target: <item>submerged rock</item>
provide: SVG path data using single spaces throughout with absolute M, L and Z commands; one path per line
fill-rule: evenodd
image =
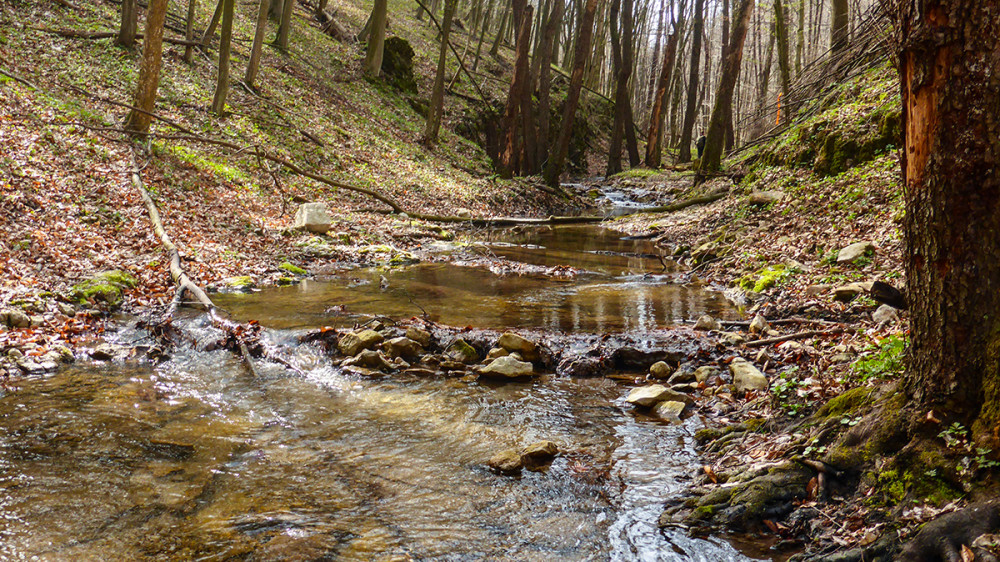
M 366 329 L 355 332 L 350 332 L 342 336 L 338 343 L 338 349 L 343 355 L 350 356 L 354 356 L 364 350 L 371 349 L 384 341 L 384 336 L 375 330 Z
M 583 356 L 585 357 L 567 357 L 562 360 L 557 367 L 556 372 L 561 375 L 575 377 L 587 377 L 602 376 L 608 372 L 611 367 L 608 362 L 598 357 Z
M 530 470 L 538 470 L 545 467 L 550 464 L 559 453 L 558 445 L 551 441 L 545 440 L 526 446 L 523 450 L 521 455 L 523 466 Z
M 687 405 L 682 402 L 669 400 L 658 403 L 654 406 L 652 412 L 657 418 L 674 423 L 681 423 L 681 415 Z
M 768 389 L 768 378 L 753 365 L 745 359 L 737 357 L 730 363 L 729 368 L 732 375 L 735 387 L 738 392 L 744 392 L 748 390 L 757 390 L 759 391 Z
M 355 366 L 364 367 L 386 371 L 391 371 L 396 368 L 384 358 L 381 353 L 370 350 L 363 350 L 354 357 L 343 362 L 342 366 Z
M 512 356 L 508 355 L 494 360 L 487 366 L 479 370 L 480 375 L 501 378 L 517 378 L 530 376 L 534 374 L 534 368 L 531 363 L 520 361 Z
M 516 449 L 511 448 L 501 451 L 493 455 L 487 463 L 490 468 L 504 475 L 510 475 L 520 473 L 523 466 L 522 454 Z

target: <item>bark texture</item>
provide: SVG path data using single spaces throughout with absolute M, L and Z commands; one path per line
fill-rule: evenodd
M 704 0 L 695 0 L 692 36 L 692 52 L 691 56 L 686 105 L 681 134 L 678 160 L 683 163 L 691 161 L 691 145 L 693 134 L 694 123 L 697 113 L 697 107 L 699 76 L 699 62 L 701 53 L 704 22 L 703 16 L 704 10 Z
M 218 76 L 215 94 L 211 110 L 218 116 L 223 116 L 225 112 L 225 106 L 229 90 L 230 61 L 235 0 L 224 0 L 225 4 L 223 10 L 221 39 L 220 43 Z
M 972 427 L 978 442 L 1000 443 L 1000 219 L 1000 62 L 995 41 L 1000 35 L 1000 21 L 993 3 L 974 0 L 916 0 L 899 3 L 897 22 L 901 43 L 900 65 L 905 141 L 903 159 L 906 205 L 906 269 L 911 317 L 911 342 L 907 389 L 912 400 L 958 418 Z
M 136 93 L 133 105 L 142 111 L 131 111 L 126 120 L 125 129 L 132 133 L 141 134 L 148 133 L 152 117 L 160 75 L 162 51 L 162 44 L 167 7 L 167 0 L 151 0 L 147 15 L 143 46 L 143 56 L 140 69 Z
M 652 110 L 646 148 L 645 165 L 651 168 L 657 168 L 661 165 L 662 157 L 662 148 L 663 130 L 669 85 L 673 70 L 676 48 L 680 31 L 676 28 L 668 38 L 664 52 L 664 58 L 659 79 Z
M 375 0 L 374 7 L 370 18 L 371 26 L 369 33 L 366 55 L 364 66 L 365 73 L 369 76 L 376 77 L 380 75 L 384 51 L 385 33 L 387 17 L 387 0 Z
M 444 19 L 440 33 L 440 44 L 438 64 L 434 85 L 431 98 L 431 102 L 423 139 L 427 143 L 434 143 L 437 139 L 443 114 L 444 95 L 445 69 L 452 20 L 456 9 L 457 0 L 447 0 L 444 12 Z

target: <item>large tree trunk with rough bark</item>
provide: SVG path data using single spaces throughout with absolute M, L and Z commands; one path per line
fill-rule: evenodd
M 594 31 L 594 21 L 598 0 L 586 0 L 579 26 L 579 32 L 575 48 L 573 67 L 566 99 L 563 110 L 561 126 L 555 149 L 551 155 L 545 170 L 545 182 L 552 187 L 558 185 L 568 153 L 574 122 L 582 88 L 586 63 L 590 53 L 592 36 Z
M 133 105 L 141 111 L 132 110 L 126 120 L 125 129 L 131 133 L 142 134 L 148 133 L 156 98 L 160 74 L 162 51 L 162 43 L 168 0 L 151 0 L 147 15 L 145 32 L 143 42 L 143 55 L 136 92 Z
M 685 163 L 691 161 L 691 145 L 695 119 L 697 114 L 698 89 L 700 72 L 699 63 L 701 51 L 704 22 L 703 16 L 704 12 L 704 0 L 695 0 L 694 9 L 692 47 L 687 94 L 687 101 L 683 121 L 679 150 L 679 162 Z
M 1000 36 L 1000 22 L 993 3 L 976 0 L 916 0 L 902 5 L 897 21 L 901 40 L 900 68 L 905 139 L 902 161 L 906 203 L 905 234 L 909 308 L 911 312 L 911 343 L 906 387 L 912 401 L 972 427 L 977 441 L 995 447 L 1000 443 L 1000 286 L 1000 144 L 1000 88 L 996 87 L 1000 69 L 995 39 Z
M 555 42 L 559 32 L 559 27 L 562 23 L 564 8 L 564 0 L 553 0 L 550 14 L 549 14 L 540 44 L 540 51 L 538 95 L 538 135 L 536 165 L 535 172 L 539 171 L 549 156 L 550 122 L 551 67 Z
M 741 69 L 743 49 L 749 19 L 753 10 L 754 0 L 741 0 L 733 20 L 734 24 L 730 37 L 730 41 L 722 67 L 713 111 L 710 119 L 705 148 L 700 165 L 699 170 L 709 172 L 716 171 L 720 168 L 726 133 L 727 115 L 731 115 L 731 109 L 734 91 Z
M 532 6 L 524 6 L 517 41 L 517 52 L 515 62 L 514 76 L 509 92 L 504 114 L 501 121 L 503 136 L 500 148 L 499 170 L 502 177 L 510 178 L 518 167 L 519 151 L 520 145 L 517 133 L 518 129 L 518 119 L 524 99 L 523 91 L 527 86 L 529 71 L 530 38 Z
M 789 57 L 789 43 L 788 24 L 784 8 L 781 0 L 774 0 L 773 4 L 775 21 L 775 29 L 782 98 L 787 100 L 790 86 L 791 77 L 791 73 Z
M 633 0 L 612 0 L 610 15 L 610 27 L 614 68 L 616 73 L 615 106 L 615 117 L 609 145 L 609 156 L 605 174 L 609 176 L 622 171 L 622 145 L 628 130 L 632 125 L 629 113 L 631 98 L 629 87 L 632 71 L 631 41 L 633 37 L 632 24 Z M 632 133 L 634 139 L 634 127 Z

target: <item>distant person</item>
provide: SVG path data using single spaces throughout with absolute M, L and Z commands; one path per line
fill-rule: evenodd
M 699 160 L 702 156 L 707 142 L 707 138 L 704 134 L 697 139 L 696 144 L 697 153 Z

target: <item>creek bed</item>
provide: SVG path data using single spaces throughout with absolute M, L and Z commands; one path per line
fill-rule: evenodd
M 567 265 L 583 271 L 568 280 L 530 273 L 506 278 L 482 264 L 446 265 L 432 281 L 426 276 L 439 263 L 382 271 L 355 271 L 324 281 L 219 300 L 239 317 L 260 318 L 273 342 L 307 374 L 298 377 L 277 366 L 260 365 L 261 377 L 251 377 L 229 353 L 180 349 L 162 364 L 80 364 L 46 377 L 22 379 L 0 402 L 0 559 L 85 560 L 538 560 L 721 561 L 769 558 L 719 538 L 699 539 L 655 525 L 664 502 L 680 493 L 699 467 L 692 436 L 701 423 L 696 415 L 680 425 L 666 425 L 638 414 L 623 401 L 628 388 L 610 379 L 543 376 L 529 382 L 499 384 L 397 375 L 374 379 L 343 373 L 318 348 L 295 343 L 306 327 L 357 321 L 346 309 L 391 316 L 412 316 L 413 300 L 444 323 L 501 329 L 517 327 L 570 333 L 616 331 L 639 337 L 648 330 L 691 321 L 702 313 L 732 314 L 719 293 L 681 281 L 676 270 L 636 240 L 626 243 L 600 229 L 569 229 L 570 242 L 555 230 L 510 233 L 488 245 L 496 260 L 543 267 Z M 563 452 L 546 472 L 504 478 L 485 469 L 484 463 L 495 451 L 543 439 L 554 440 Z M 203 318 L 189 314 L 177 323 L 204 342 L 216 334 Z M 387 277 L 387 289 L 350 281 L 377 273 Z M 125 329 L 118 337 L 122 343 L 140 342 L 145 334 Z M 421 288 L 440 288 L 440 299 Z

